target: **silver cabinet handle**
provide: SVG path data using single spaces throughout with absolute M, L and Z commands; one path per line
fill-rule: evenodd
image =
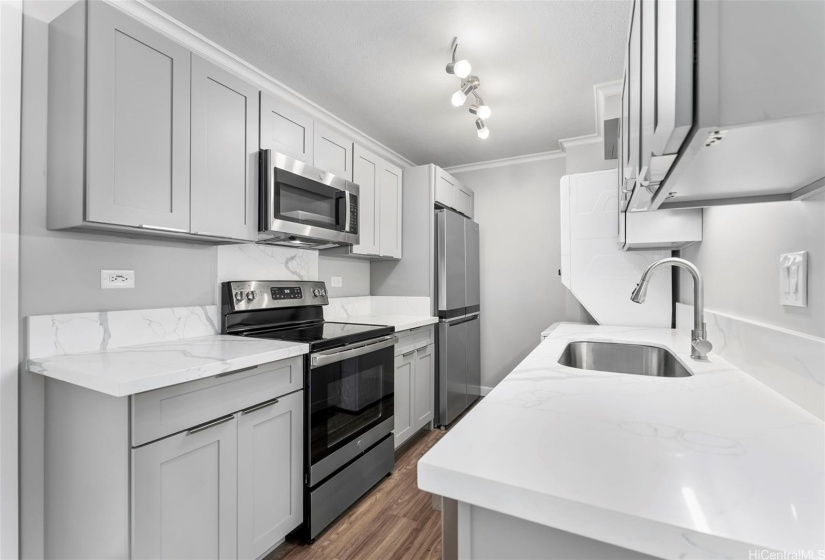
M 234 415 L 229 415 L 208 423 L 191 429 L 186 432 L 189 434 L 195 434 L 199 432 L 203 431 L 215 426 L 228 422 L 234 419 Z
M 139 227 L 145 229 L 162 231 L 182 233 L 189 233 L 187 229 L 169 227 L 161 226 L 157 226 L 145 224 L 140 224 Z
M 201 231 L 194 231 L 193 234 L 196 235 L 207 236 L 217 238 L 226 239 L 230 240 L 235 238 L 233 238 L 225 235 L 217 234 L 211 232 Z
M 406 357 L 413 354 L 418 350 L 416 349 L 413 350 L 408 352 L 407 352 L 403 354 L 402 353 L 402 357 Z
M 398 340 L 397 336 L 391 335 L 374 341 L 341 350 L 319 352 L 311 355 L 311 369 L 334 363 L 376 351 L 394 345 Z
M 249 414 L 256 411 L 266 408 L 279 402 L 278 397 L 273 399 L 269 400 L 243 410 L 241 413 L 242 415 Z
M 260 366 L 249 366 L 251 367 L 247 367 L 227 372 L 222 373 L 215 376 L 217 378 L 233 375 L 244 372 L 253 370 L 259 367 Z

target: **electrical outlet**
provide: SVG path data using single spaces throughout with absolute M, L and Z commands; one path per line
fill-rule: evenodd
M 807 307 L 807 251 L 788 253 L 780 255 L 780 280 L 779 284 L 780 290 L 780 304 L 788 306 Z
M 338 287 L 338 288 L 342 287 L 342 277 L 338 276 L 332 276 L 331 279 L 331 286 L 334 287 Z
M 101 270 L 101 289 L 130 289 L 135 287 L 135 272 L 132 270 Z

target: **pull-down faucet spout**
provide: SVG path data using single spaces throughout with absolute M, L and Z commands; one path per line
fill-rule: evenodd
M 684 268 L 691 274 L 694 282 L 694 326 L 691 332 L 691 358 L 699 360 L 707 360 L 707 355 L 712 349 L 712 345 L 707 339 L 706 326 L 704 320 L 704 306 L 703 281 L 697 267 L 685 259 L 669 257 L 658 261 L 652 264 L 646 269 L 631 296 L 632 301 L 640 304 L 645 301 L 649 280 L 655 270 L 661 266 L 668 265 Z

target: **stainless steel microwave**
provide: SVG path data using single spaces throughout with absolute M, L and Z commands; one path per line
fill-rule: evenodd
M 341 245 L 357 244 L 359 240 L 358 213 L 359 186 L 352 182 L 308 165 L 303 162 L 269 150 L 261 150 L 260 155 L 260 178 L 259 231 L 262 243 L 266 243 L 302 247 L 323 248 Z

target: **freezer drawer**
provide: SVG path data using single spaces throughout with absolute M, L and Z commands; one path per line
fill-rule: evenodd
M 469 407 L 480 396 L 480 319 L 478 313 L 466 316 L 443 321 L 438 326 L 439 330 L 437 408 L 437 425 L 448 426 Z

